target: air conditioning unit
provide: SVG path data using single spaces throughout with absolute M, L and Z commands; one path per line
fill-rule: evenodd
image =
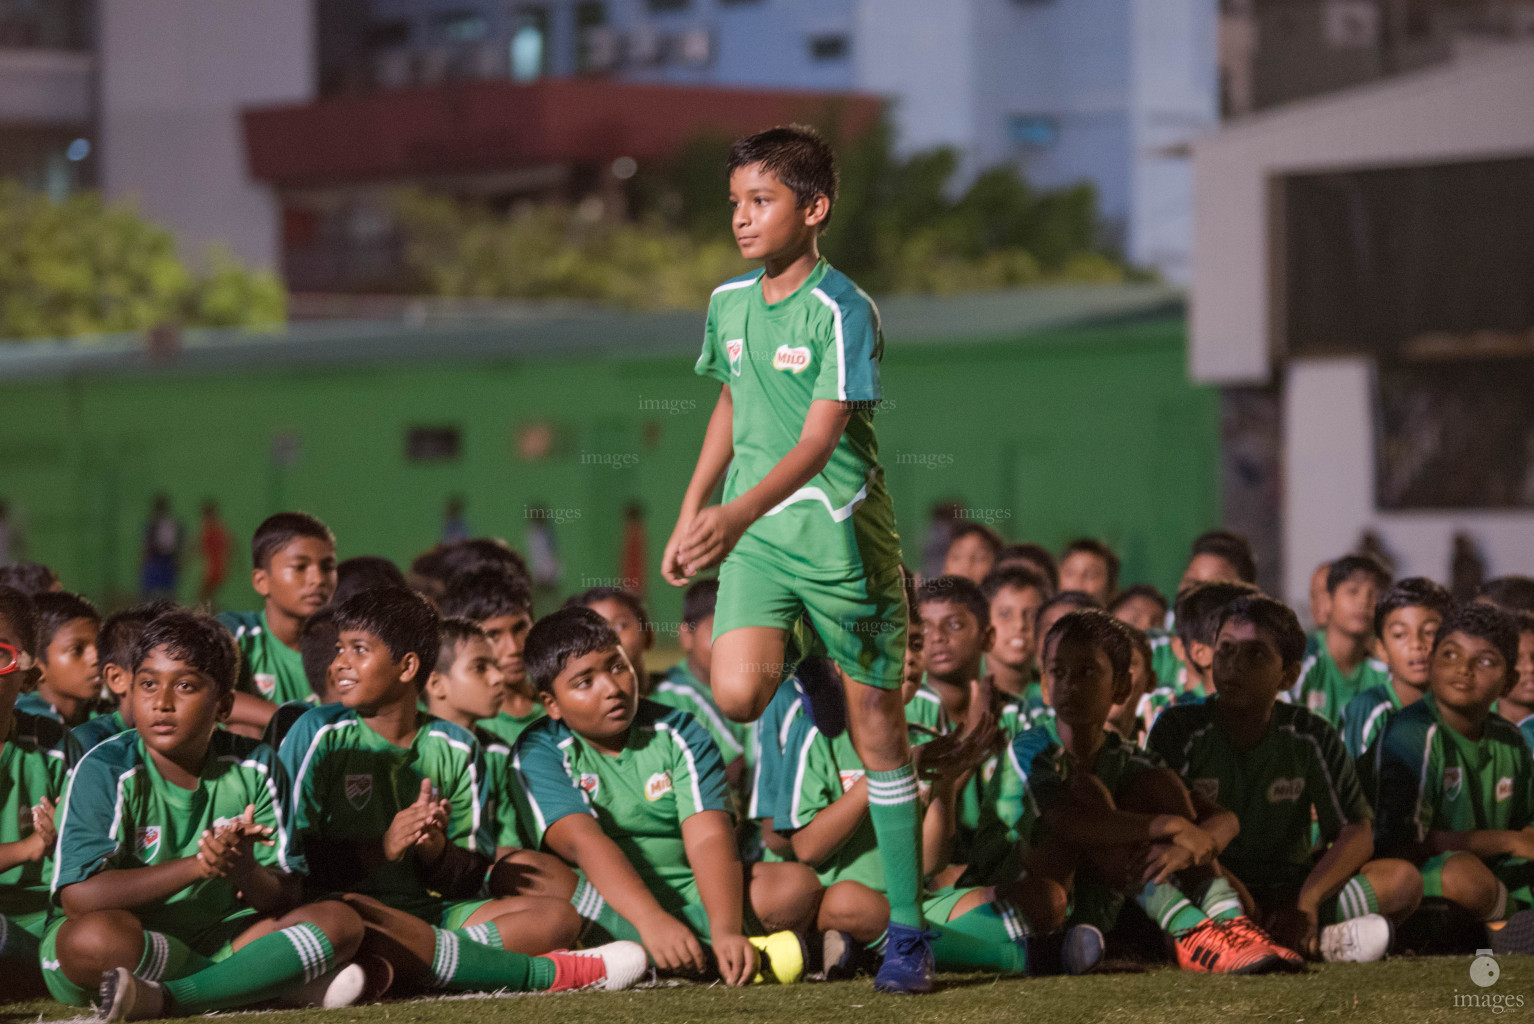
M 1380 41 L 1381 19 L 1380 11 L 1374 0 L 1327 0 L 1322 9 L 1324 39 L 1331 48 L 1339 50 L 1376 47 Z
M 711 29 L 699 27 L 687 30 L 675 37 L 674 46 L 676 63 L 696 67 L 706 67 L 712 63 L 714 56 L 714 37 Z

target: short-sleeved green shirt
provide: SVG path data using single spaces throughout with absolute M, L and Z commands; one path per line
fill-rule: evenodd
M 627 856 L 651 892 L 669 913 L 693 899 L 694 881 L 682 836 L 682 823 L 694 814 L 714 810 L 732 813 L 724 765 L 716 745 L 701 724 L 688 713 L 641 698 L 625 748 L 616 756 L 602 752 L 559 721 L 547 719 L 526 730 L 512 753 L 524 825 L 534 848 L 541 846 L 550 826 L 571 815 L 590 815 Z
M 1388 668 L 1374 658 L 1365 658 L 1351 674 L 1344 674 L 1334 660 L 1325 641 L 1325 636 L 1322 632 L 1311 635 L 1299 678 L 1287 697 L 1290 703 L 1306 707 L 1334 725 L 1338 724 L 1348 703 L 1361 692 L 1376 686 L 1390 684 Z
M 471 732 L 421 712 L 416 733 L 409 747 L 398 747 L 374 731 L 355 711 L 338 703 L 313 709 L 295 722 L 283 741 L 279 756 L 294 782 L 293 815 L 295 832 L 317 840 L 367 842 L 382 839 L 398 812 L 418 799 L 423 779 L 430 779 L 440 798 L 450 802 L 446 841 L 490 858 L 496 850 L 492 822 L 484 813 L 487 772 L 483 752 Z M 440 902 L 428 892 L 412 856 L 399 861 L 381 864 L 351 888 L 434 922 Z
M 1433 831 L 1519 830 L 1534 823 L 1534 764 L 1520 730 L 1496 714 L 1488 715 L 1480 741 L 1467 739 L 1445 723 L 1431 693 L 1418 702 L 1391 715 L 1383 734 L 1375 743 L 1366 769 L 1377 794 L 1376 846 L 1378 855 L 1388 856 L 1423 841 Z
M 308 682 L 300 653 L 286 646 L 271 632 L 264 611 L 257 612 L 222 612 L 216 617 L 234 636 L 241 658 L 237 686 L 238 690 L 278 704 L 294 701 L 303 701 L 316 706 L 320 702 Z
M 527 846 L 527 840 L 519 826 L 512 759 L 512 745 L 482 728 L 476 727 L 475 736 L 483 751 L 486 767 L 485 804 L 483 812 L 491 824 L 497 849 L 506 847 L 521 848 Z
M 48 719 L 64 724 L 64 716 L 38 691 L 18 695 L 14 704 L 14 711 Z M 115 707 L 110 701 L 103 699 L 93 699 L 86 702 L 84 708 L 87 717 L 82 725 L 114 712 Z
M 1391 714 L 1403 707 L 1393 685 L 1389 683 L 1364 690 L 1346 704 L 1339 727 L 1348 755 L 1358 762 L 1363 759 L 1373 742 L 1383 731 Z
M 1201 703 L 1175 706 L 1163 712 L 1148 738 L 1147 746 L 1182 777 L 1189 789 L 1237 815 L 1241 830 L 1220 857 L 1239 877 L 1262 881 L 1278 873 L 1288 877 L 1311 869 L 1313 849 L 1312 822 L 1318 823 L 1322 842 L 1332 843 L 1344 825 L 1372 822 L 1373 817 L 1360 780 L 1336 730 L 1321 717 L 1301 707 L 1275 702 L 1266 734 L 1253 749 L 1237 748 L 1217 718 L 1218 694 Z
M 652 701 L 688 712 L 707 730 L 719 749 L 724 761 L 728 764 L 745 755 L 750 744 L 750 725 L 734 722 L 725 717 L 714 701 L 710 690 L 689 670 L 685 660 L 675 665 L 660 678 L 650 696 Z
M 254 805 L 256 823 L 273 828 L 273 844 L 254 846 L 255 861 L 274 870 L 302 874 L 307 870 L 289 814 L 287 778 L 274 751 L 267 745 L 221 730 L 215 731 L 195 790 L 184 789 L 164 779 L 135 729 L 106 740 L 81 757 L 74 771 L 58 821 L 58 849 L 52 886 L 55 903 L 63 889 L 105 870 L 145 868 L 196 855 L 202 833 L 243 816 L 247 806 Z M 254 913 L 240 898 L 234 884 L 227 879 L 205 879 L 154 903 L 133 908 L 146 929 L 161 931 L 199 948 L 199 938 L 234 917 Z
M 90 719 L 71 730 L 71 734 L 80 746 L 81 753 L 88 752 L 101 742 L 128 729 L 119 709 L 110 713 Z
M 732 280 L 715 289 L 709 305 L 704 344 L 695 371 L 731 387 L 733 457 L 724 486 L 726 503 L 758 484 L 800 440 L 812 400 L 869 403 L 854 411 L 824 470 L 750 526 L 734 549 L 795 577 L 823 580 L 843 580 L 876 576 L 893 569 L 901 560 L 892 503 L 886 489 L 873 422 L 872 405 L 884 399 L 879 373 L 883 342 L 878 311 L 872 300 L 849 279 L 821 259 L 802 286 L 780 302 L 769 304 L 763 299 L 760 270 Z
M 492 718 L 480 720 L 477 725 L 479 729 L 497 737 L 508 747 L 514 747 L 524 730 L 547 715 L 541 704 L 535 704 L 533 710 L 526 715 L 514 716 L 502 711 Z
M 781 684 L 762 716 L 752 726 L 753 745 L 755 752 L 746 812 L 751 819 L 776 819 L 784 785 L 784 777 L 791 774 L 792 767 L 787 752 L 787 745 L 796 719 L 804 714 L 797 679 L 791 678 Z
M 68 773 L 81 754 L 78 745 L 56 720 L 14 711 L 10 731 L 0 748 L 0 843 L 13 843 L 29 838 L 33 832 L 31 809 L 46 798 L 59 805 L 64 794 Z M 49 888 L 52 876 L 54 852 L 37 861 L 22 863 L 0 872 L 0 913 L 34 935 L 40 935 L 49 905 Z

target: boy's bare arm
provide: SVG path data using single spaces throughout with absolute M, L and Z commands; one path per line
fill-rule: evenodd
M 1302 886 L 1296 904 L 1308 913 L 1314 914 L 1325 901 L 1336 894 L 1372 858 L 1374 846 L 1371 822 L 1364 822 L 1345 825 L 1340 829 L 1337 837 L 1311 871 Z
M 1484 860 L 1503 855 L 1511 855 L 1534 859 L 1534 826 L 1520 830 L 1475 830 L 1456 832 L 1439 830 L 1428 833 L 1420 852 L 1427 856 L 1449 852 L 1469 852 Z
M 197 882 L 212 876 L 206 865 L 196 854 L 148 867 L 104 870 L 62 889 L 59 894 L 62 907 L 67 917 L 75 918 L 94 911 L 114 909 L 130 910 L 143 905 L 161 901 Z
M 723 385 L 715 407 L 711 415 L 695 469 L 683 499 L 677 522 L 663 554 L 661 569 L 663 577 L 675 586 L 685 585 L 690 575 L 677 559 L 679 549 L 690 528 L 692 521 L 718 487 L 733 456 L 733 399 L 728 385 Z
M 803 827 L 793 833 L 790 842 L 796 860 L 816 868 L 836 853 L 854 833 L 868 811 L 867 777 L 860 779 L 844 794 L 819 812 Z
M 707 810 L 686 817 L 681 826 L 687 858 L 693 870 L 700 898 L 708 916 L 711 940 L 721 976 L 727 985 L 747 984 L 757 971 L 757 953 L 743 935 L 743 874 L 732 820 L 725 811 Z

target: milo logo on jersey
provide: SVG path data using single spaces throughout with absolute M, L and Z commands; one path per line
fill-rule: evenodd
M 1297 777 L 1288 779 L 1276 779 L 1270 785 L 1267 792 L 1267 798 L 1270 803 L 1298 801 L 1304 793 L 1305 781 L 1303 777 Z
M 730 369 L 733 375 L 739 377 L 742 372 L 742 363 L 744 338 L 728 340 L 725 344 L 729 360 Z
M 594 796 L 598 793 L 600 779 L 596 774 L 588 773 L 583 773 L 578 780 L 578 786 L 582 790 L 589 796 Z
M 1513 779 L 1510 777 L 1500 777 L 1496 785 L 1495 794 L 1495 798 L 1497 802 L 1502 802 L 1507 800 L 1512 796 L 1513 790 Z
M 649 777 L 645 786 L 645 796 L 648 801 L 653 802 L 659 799 L 666 794 L 671 792 L 673 788 L 672 780 L 668 772 L 657 772 Z
M 774 369 L 798 374 L 809 366 L 811 355 L 808 347 L 791 347 L 785 344 L 779 346 L 774 355 L 773 363 Z
M 1460 766 L 1444 767 L 1442 774 L 1443 793 L 1446 798 L 1451 800 L 1459 798 L 1463 788 L 1463 770 Z
M 344 780 L 344 791 L 347 801 L 355 810 L 360 811 L 369 803 L 373 790 L 373 776 L 369 774 L 347 774 Z
M 134 847 L 136 855 L 142 860 L 149 861 L 153 860 L 159 849 L 162 837 L 162 827 L 152 825 L 138 827 L 135 832 L 135 840 Z
M 864 772 L 860 770 L 844 770 L 839 772 L 839 779 L 841 787 L 844 793 L 848 792 L 855 785 L 857 781 L 864 777 Z
M 261 696 L 269 699 L 276 691 L 277 680 L 275 675 L 262 673 L 256 673 L 253 677 L 255 685 Z

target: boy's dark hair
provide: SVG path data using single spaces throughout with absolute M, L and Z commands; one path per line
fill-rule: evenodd
M 719 584 L 716 578 L 697 580 L 685 590 L 683 595 L 682 624 L 690 627 L 695 627 L 704 620 L 715 613 Z
M 1118 593 L 1109 603 L 1107 609 L 1110 615 L 1114 614 L 1128 601 L 1137 598 L 1149 599 L 1161 608 L 1163 617 L 1170 607 L 1168 600 L 1162 592 L 1151 584 L 1139 583 L 1131 586 Z
M 532 599 L 530 591 L 522 579 L 497 566 L 482 565 L 476 568 L 451 578 L 437 601 L 439 612 L 444 618 L 453 617 L 465 618 L 478 623 L 502 616 L 524 613 L 532 617 Z
M 639 621 L 641 631 L 648 633 L 651 628 L 651 623 L 640 599 L 633 593 L 623 588 L 602 586 L 591 588 L 567 599 L 562 607 L 566 609 L 579 607 L 590 608 L 594 603 L 604 600 L 614 600 L 626 605 Z
M 97 640 L 98 662 L 101 666 L 112 664 L 131 670 L 132 648 L 145 626 L 159 616 L 178 609 L 174 602 L 167 600 L 156 600 L 117 612 L 107 617 L 101 625 Z
M 36 595 L 33 600 L 38 613 L 39 630 L 38 635 L 38 661 L 46 661 L 47 650 L 58 631 L 70 622 L 79 619 L 88 619 L 99 627 L 101 619 L 98 611 L 88 600 L 79 595 L 64 591 L 56 591 Z
M 931 603 L 939 602 L 955 604 L 967 608 L 975 618 L 982 634 L 990 625 L 990 603 L 980 586 L 968 578 L 954 575 L 943 575 L 921 583 L 917 593 L 918 607 Z
M 20 591 L 28 596 L 35 596 L 53 590 L 58 582 L 57 574 L 48 566 L 33 562 L 18 562 L 0 567 L 0 586 L 10 587 Z
M 529 632 L 523 654 L 527 673 L 539 692 L 552 692 L 554 681 L 570 659 L 581 657 L 599 651 L 620 646 L 617 634 L 600 614 L 584 606 L 567 606 L 539 620 Z
M 981 523 L 964 521 L 955 524 L 950 535 L 949 544 L 950 548 L 961 539 L 972 536 L 980 538 L 992 554 L 993 558 L 999 555 L 1005 546 L 1003 539 L 993 528 Z
M 478 622 L 472 619 L 458 616 L 443 617 L 439 622 L 440 644 L 435 670 L 445 673 L 450 672 L 456 659 L 459 645 L 471 639 L 487 639 L 487 635 Z
M 824 195 L 833 209 L 838 194 L 839 176 L 834 150 L 816 129 L 799 123 L 776 127 L 736 140 L 729 152 L 726 164 L 727 176 L 744 166 L 759 165 L 796 195 L 796 208 L 806 208 L 817 195 Z M 830 222 L 829 210 L 820 230 Z
M 1244 597 L 1255 596 L 1261 593 L 1253 585 L 1245 583 L 1208 581 L 1190 586 L 1180 593 L 1176 601 L 1175 614 L 1175 633 L 1185 646 L 1197 643 L 1213 646 L 1222 622 L 1224 610 L 1233 602 Z
M 1105 610 L 1101 602 L 1091 595 L 1084 592 L 1071 590 L 1061 592 L 1048 599 L 1038 611 L 1036 617 L 1036 622 L 1043 619 L 1049 611 L 1058 606 L 1068 606 L 1079 611 L 1094 610 L 1100 611 Z
M 1145 665 L 1148 678 L 1146 692 L 1155 689 L 1159 684 L 1159 679 L 1154 664 L 1154 653 L 1147 633 L 1127 623 L 1121 623 L 1130 637 L 1135 650 L 1139 652 Z
M 527 588 L 531 589 L 531 576 L 525 561 L 519 553 L 502 541 L 490 538 L 470 538 L 465 540 L 442 543 L 419 555 L 412 561 L 410 569 L 412 574 L 444 587 L 455 577 L 487 566 L 496 567 L 520 580 Z
M 1534 578 L 1517 575 L 1509 575 L 1490 580 L 1483 584 L 1478 597 L 1510 611 L 1534 612 Z
M 1048 582 L 1051 591 L 1057 590 L 1059 586 L 1058 565 L 1054 556 L 1049 550 L 1041 545 L 1029 542 L 1005 545 L 997 555 L 997 564 L 1022 560 L 1042 570 Z
M 1328 571 L 1326 584 L 1328 594 L 1334 593 L 1338 587 L 1355 575 L 1363 574 L 1371 576 L 1381 591 L 1390 587 L 1392 581 L 1390 574 L 1380 562 L 1372 556 L 1364 554 L 1350 554 L 1335 560 Z
M 169 658 L 190 666 L 213 681 L 220 695 L 230 693 L 235 687 L 239 657 L 233 638 L 227 629 L 211 616 L 183 609 L 176 609 L 163 614 L 146 624 L 133 645 L 130 668 L 136 673 L 154 650 L 164 648 Z
M 1048 651 L 1052 643 L 1057 645 L 1067 639 L 1084 641 L 1106 653 L 1115 676 L 1126 674 L 1131 670 L 1134 643 L 1127 626 L 1115 619 L 1104 610 L 1086 609 L 1065 614 L 1051 627 L 1042 644 L 1041 653 Z
M 1285 669 L 1298 664 L 1305 658 L 1306 636 L 1294 611 L 1286 605 L 1253 589 L 1225 605 L 1219 617 L 1215 635 L 1229 622 L 1246 622 L 1268 635 L 1275 645 Z
M 299 648 L 305 676 L 312 691 L 319 696 L 326 693 L 328 671 L 336 656 L 339 632 L 336 622 L 335 610 L 333 606 L 322 609 L 304 620 L 299 639 Z
M 37 657 L 40 627 L 38 610 L 31 596 L 18 588 L 0 584 L 0 617 L 4 618 L 14 632 L 21 650 L 35 658 Z
M 391 560 L 378 556 L 356 556 L 339 562 L 336 568 L 337 584 L 331 599 L 331 604 L 338 605 L 357 593 L 367 590 L 385 587 L 407 587 L 407 582 L 403 573 Z
M 435 665 L 440 645 L 439 618 L 431 604 L 419 594 L 404 587 L 367 591 L 353 596 L 334 610 L 338 631 L 356 630 L 367 633 L 379 639 L 389 650 L 392 660 L 399 662 L 408 653 L 415 653 L 421 663 L 415 683 L 422 688 Z
M 1519 642 L 1519 625 L 1513 614 L 1493 604 L 1477 601 L 1456 605 L 1445 618 L 1436 635 L 1433 649 L 1434 653 L 1450 633 L 1457 632 L 1488 641 L 1504 656 L 1508 674 L 1515 677 Z
M 335 538 L 332 532 L 323 522 L 311 515 L 300 512 L 280 512 L 270 516 L 257 527 L 252 539 L 252 566 L 256 569 L 267 569 L 273 556 L 296 538 L 315 538 L 335 547 Z
M 1376 636 L 1382 638 L 1386 619 L 1391 613 L 1407 607 L 1423 607 L 1436 611 L 1446 619 L 1454 604 L 1451 594 L 1446 588 L 1426 577 L 1411 577 L 1396 582 L 1380 596 L 1376 604 L 1374 618 L 1374 631 Z
M 1511 613 L 1515 617 L 1520 635 L 1527 633 L 1534 633 L 1534 612 L 1526 611 L 1516 611 Z
M 1230 530 L 1216 529 L 1204 533 L 1195 538 L 1190 549 L 1190 558 L 1206 554 L 1224 559 L 1235 569 L 1240 580 L 1249 583 L 1256 583 L 1257 569 L 1251 543 L 1244 535 Z
M 1003 588 L 1034 589 L 1039 592 L 1045 602 L 1049 601 L 1054 595 L 1053 588 L 1045 577 L 1024 566 L 1018 565 L 1008 565 L 992 569 L 980 583 L 980 588 L 987 600 L 992 600 Z
M 1108 588 L 1110 592 L 1116 590 L 1120 571 L 1120 558 L 1105 542 L 1092 538 L 1079 538 L 1067 544 L 1060 557 L 1061 562 L 1074 553 L 1089 553 L 1102 559 L 1106 565 L 1108 578 Z

